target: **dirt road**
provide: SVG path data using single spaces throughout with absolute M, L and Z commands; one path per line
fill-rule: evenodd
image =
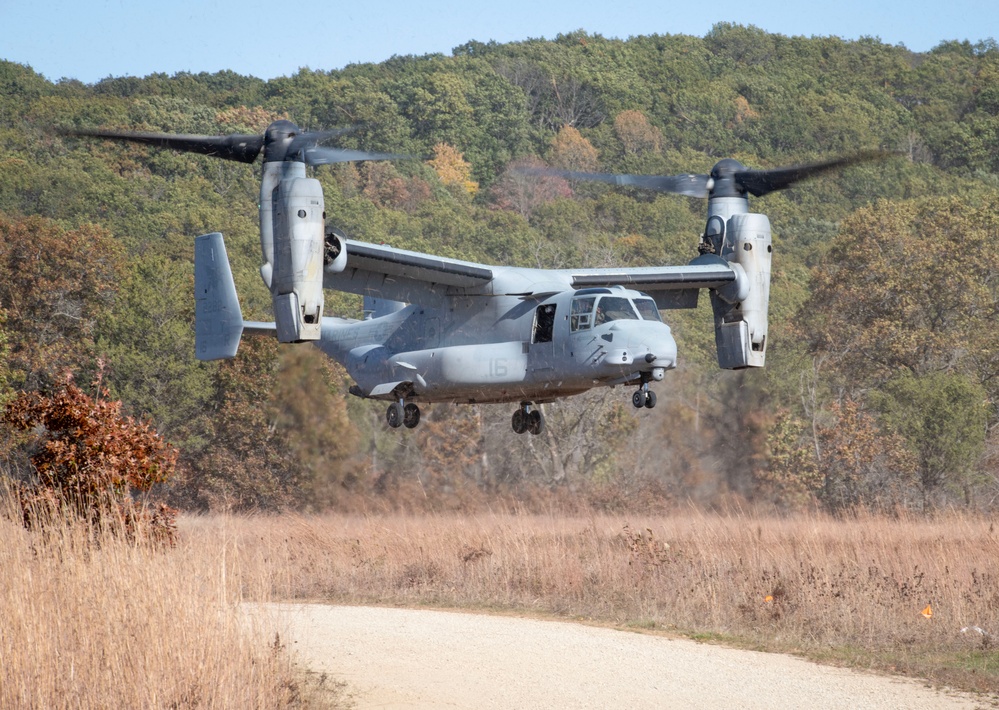
M 275 629 L 306 667 L 346 682 L 357 708 L 730 708 L 772 710 L 776 708 L 928 709 L 982 707 L 972 697 L 932 690 L 917 682 L 821 666 L 793 657 L 730 649 L 696 642 L 568 623 L 508 617 L 421 610 L 288 604 L 254 607 L 254 615 L 265 629 Z

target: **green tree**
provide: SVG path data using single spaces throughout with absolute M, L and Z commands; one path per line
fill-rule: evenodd
M 966 375 L 952 372 L 933 372 L 920 377 L 904 374 L 888 382 L 884 388 L 871 397 L 887 424 L 907 441 L 918 462 L 920 487 L 925 507 L 939 501 L 939 494 L 948 488 L 956 489 L 970 505 L 975 465 L 984 450 L 988 419 L 987 397 L 983 387 Z
M 358 429 L 348 416 L 346 372 L 315 348 L 300 346 L 280 349 L 280 357 L 266 405 L 268 424 L 273 431 L 275 439 L 272 445 L 292 454 L 297 472 L 293 481 L 287 483 L 296 487 L 289 492 L 297 505 L 313 510 L 323 510 L 340 506 L 359 490 L 364 491 L 361 466 L 356 456 L 360 447 Z

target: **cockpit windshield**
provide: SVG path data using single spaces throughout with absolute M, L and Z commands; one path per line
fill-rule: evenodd
M 652 298 L 640 298 L 633 301 L 627 297 L 607 295 L 603 296 L 588 295 L 575 297 L 571 302 L 570 327 L 572 332 L 589 329 L 594 326 L 616 320 L 649 320 L 661 322 L 660 312 Z
M 598 301 L 594 321 L 596 325 L 615 320 L 637 320 L 639 319 L 629 299 L 624 297 L 610 296 L 604 296 Z
M 655 301 L 650 298 L 641 298 L 634 301 L 640 315 L 643 320 L 652 320 L 662 322 L 661 315 Z

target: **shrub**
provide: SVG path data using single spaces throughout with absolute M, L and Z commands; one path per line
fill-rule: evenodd
M 153 507 L 132 498 L 132 490 L 147 492 L 154 484 L 166 481 L 175 469 L 178 452 L 147 424 L 122 415 L 122 402 L 111 400 L 106 389 L 101 387 L 100 373 L 94 387 L 97 396 L 92 397 L 78 387 L 69 374 L 53 393 L 22 392 L 6 405 L 2 420 L 16 430 L 29 433 L 23 445 L 31 449 L 30 459 L 36 474 L 35 482 L 18 484 L 16 490 L 24 525 L 29 528 L 43 527 L 48 521 L 69 516 L 87 521 L 97 532 L 123 532 L 131 539 L 145 539 L 172 545 L 174 541 L 176 511 L 163 504 Z

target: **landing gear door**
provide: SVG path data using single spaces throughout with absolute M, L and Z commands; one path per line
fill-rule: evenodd
M 554 336 L 557 306 L 553 303 L 543 303 L 536 308 L 531 342 L 529 352 L 529 368 L 534 371 L 554 369 Z

